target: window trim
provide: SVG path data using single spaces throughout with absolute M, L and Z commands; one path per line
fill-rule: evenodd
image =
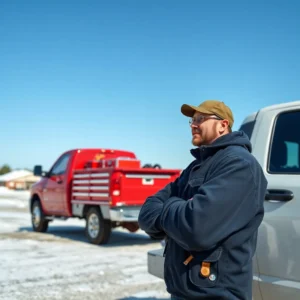
M 275 175 L 300 175 L 300 171 L 298 172 L 280 172 L 270 171 L 270 167 L 271 155 L 272 147 L 274 142 L 274 138 L 276 126 L 278 121 L 279 117 L 284 114 L 299 112 L 300 114 L 300 110 L 298 109 L 290 109 L 292 110 L 287 110 L 279 112 L 275 117 L 273 122 L 271 135 L 270 137 L 268 151 L 267 163 L 266 170 L 268 174 Z M 300 142 L 299 144 L 299 149 L 300 147 Z

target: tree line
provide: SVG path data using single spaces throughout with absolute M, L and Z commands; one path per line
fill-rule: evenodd
M 5 164 L 1 166 L 0 171 L 0 175 L 3 175 L 12 171 L 12 170 L 9 165 Z

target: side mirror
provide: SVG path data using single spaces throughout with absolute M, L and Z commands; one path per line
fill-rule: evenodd
M 42 166 L 41 165 L 37 165 L 35 166 L 34 167 L 33 172 L 34 176 L 43 176 Z

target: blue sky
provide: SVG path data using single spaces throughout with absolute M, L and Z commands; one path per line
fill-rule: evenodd
M 180 107 L 183 103 L 198 104 L 207 99 L 221 99 L 231 107 L 235 116 L 234 130 L 238 128 L 245 116 L 267 105 L 300 99 L 299 81 L 300 67 L 300 1 L 168 1 L 127 0 L 97 1 L 10 1 L 1 1 L 0 16 L 0 74 L 1 132 L 0 165 L 7 163 L 13 168 L 32 168 L 34 164 L 41 164 L 47 169 L 63 151 L 77 147 L 114 148 L 134 151 L 143 163 L 159 163 L 166 168 L 184 168 L 190 161 L 191 136 L 187 118 L 181 115 Z

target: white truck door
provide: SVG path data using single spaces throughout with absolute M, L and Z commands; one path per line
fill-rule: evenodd
M 268 183 L 268 192 L 265 202 L 265 216 L 259 230 L 256 255 L 258 264 L 259 274 L 259 286 L 263 300 L 275 300 L 279 299 L 300 300 L 300 104 L 275 106 L 271 109 L 263 109 L 258 115 L 251 139 L 253 146 L 253 153 L 263 167 Z

